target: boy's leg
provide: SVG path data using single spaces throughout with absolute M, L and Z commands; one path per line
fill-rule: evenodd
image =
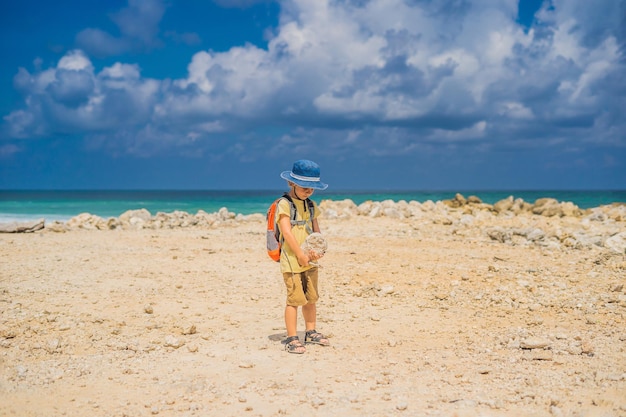
M 311 303 L 302 307 L 303 314 L 306 324 L 305 343 L 312 343 L 319 344 L 324 346 L 328 346 L 329 344 L 328 338 L 323 335 L 316 330 L 316 303 Z
M 290 353 L 302 354 L 306 352 L 306 348 L 298 338 L 297 333 L 297 316 L 298 308 L 295 306 L 286 305 L 285 310 L 285 321 L 287 332 L 287 338 L 285 341 L 285 349 Z
M 306 299 L 303 290 L 300 274 L 284 273 L 283 276 L 287 292 L 287 297 L 285 311 L 285 323 L 288 337 L 295 336 L 297 335 L 297 320 L 298 306 L 306 303 Z
M 317 268 L 313 268 L 302 274 L 306 282 L 306 287 L 307 289 L 306 294 L 307 303 L 301 307 L 306 326 L 306 330 L 312 330 L 316 329 L 316 303 L 319 299 L 318 290 L 318 272 Z
M 316 327 L 316 303 L 306 304 L 306 305 L 302 306 L 302 311 L 305 322 L 305 326 L 306 330 L 314 330 Z
M 298 308 L 295 306 L 286 305 L 285 310 L 285 323 L 288 337 L 295 336 L 297 335 L 297 316 Z
M 306 302 L 299 273 L 298 274 L 286 273 L 283 275 L 287 290 L 287 304 L 286 304 L 284 316 L 288 339 L 293 338 L 295 340 L 290 341 L 286 348 L 290 353 L 304 353 L 306 349 L 297 338 L 297 322 L 298 306 Z

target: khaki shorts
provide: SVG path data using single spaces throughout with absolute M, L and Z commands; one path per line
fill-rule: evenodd
M 318 268 L 312 268 L 308 270 L 300 273 L 283 273 L 283 276 L 287 291 L 287 305 L 292 306 L 302 306 L 308 304 L 313 304 L 317 302 L 319 298 L 318 291 Z

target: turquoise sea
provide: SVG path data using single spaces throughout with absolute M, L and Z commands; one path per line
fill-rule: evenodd
M 279 190 L 195 191 L 183 190 L 115 191 L 111 190 L 49 191 L 28 191 L 0 190 L 0 222 L 23 221 L 44 218 L 48 221 L 59 220 L 64 221 L 81 213 L 91 213 L 105 218 L 118 216 L 127 210 L 145 208 L 154 215 L 158 212 L 172 212 L 177 210 L 195 214 L 199 209 L 211 213 L 225 207 L 231 212 L 245 214 L 264 213 L 272 200 L 283 193 Z M 336 200 L 351 199 L 357 204 L 367 201 L 400 200 L 424 202 L 429 200 L 438 201 L 453 198 L 457 192 L 467 197 L 471 195 L 478 196 L 483 202 L 492 204 L 511 195 L 531 203 L 541 197 L 551 197 L 561 201 L 570 201 L 582 208 L 589 208 L 619 202 L 626 203 L 626 190 L 584 191 L 545 190 L 540 191 L 376 191 L 351 191 L 324 191 L 315 193 L 313 199 L 318 202 L 327 199 Z

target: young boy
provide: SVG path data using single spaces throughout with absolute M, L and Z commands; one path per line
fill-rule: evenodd
M 311 218 L 311 209 L 307 206 L 306 199 L 312 196 L 315 189 L 324 190 L 329 186 L 320 181 L 320 168 L 315 162 L 307 160 L 299 160 L 294 163 L 291 171 L 283 171 L 280 176 L 287 181 L 290 188 L 289 194 L 296 208 L 296 224 L 292 225 L 290 214 L 290 203 L 285 199 L 280 200 L 277 210 L 278 226 L 284 241 L 282 247 L 280 259 L 280 265 L 287 291 L 287 300 L 284 314 L 287 333 L 287 337 L 284 342 L 286 351 L 290 353 L 299 354 L 305 353 L 306 349 L 297 336 L 297 321 L 298 307 L 301 306 L 306 328 L 304 343 L 313 343 L 325 346 L 329 345 L 328 339 L 322 334 L 316 331 L 316 303 L 319 297 L 318 292 L 318 268 L 309 263 L 320 257 L 313 253 L 306 253 L 300 248 L 308 235 L 314 232 L 320 233 L 319 223 L 317 218 L 319 211 L 314 203 L 313 218 Z

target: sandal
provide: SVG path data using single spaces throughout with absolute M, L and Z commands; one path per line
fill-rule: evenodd
M 305 344 L 309 343 L 322 345 L 323 346 L 329 346 L 330 344 L 327 338 L 322 334 L 313 329 L 314 330 L 309 330 L 305 332 Z
M 285 346 L 285 350 L 290 353 L 297 354 L 304 354 L 306 350 L 305 346 L 301 343 L 298 336 L 291 336 L 284 340 Z

